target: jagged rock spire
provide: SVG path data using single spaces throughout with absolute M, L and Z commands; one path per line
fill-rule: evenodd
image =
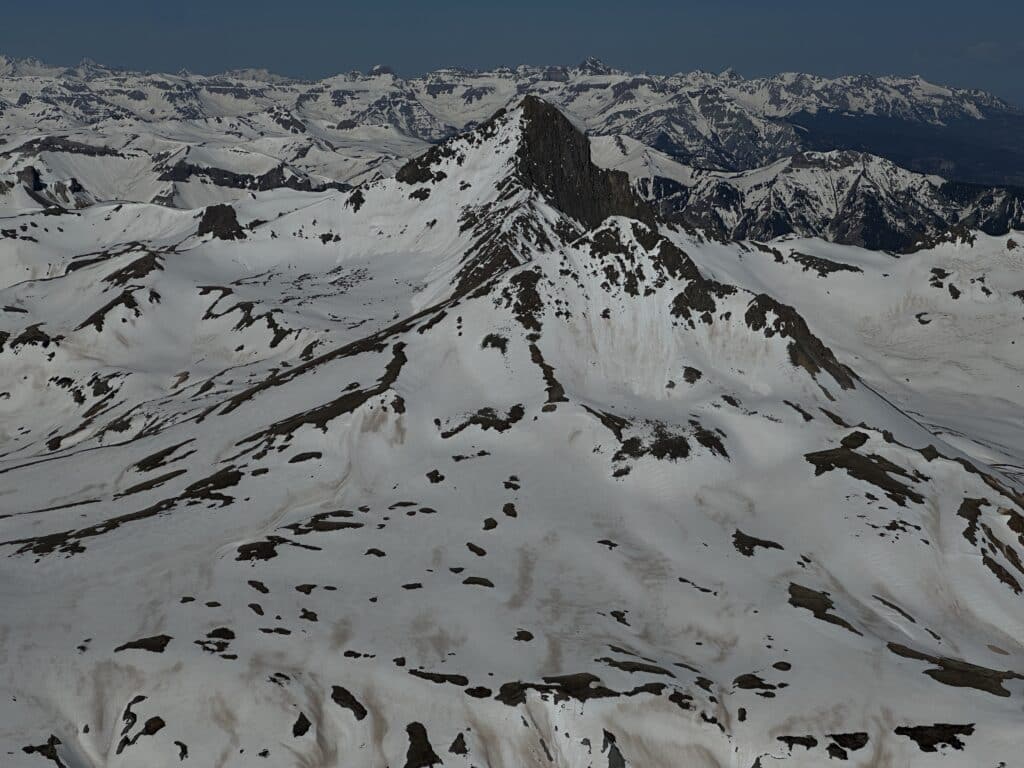
M 578 70 L 585 73 L 595 75 L 606 75 L 612 73 L 612 69 L 597 57 L 589 56 L 582 61 L 578 66 Z
M 620 215 L 638 219 L 653 225 L 654 212 L 636 197 L 625 173 L 600 169 L 592 163 L 589 140 L 557 108 L 535 96 L 526 96 L 521 104 L 524 116 L 523 142 L 519 155 L 519 170 L 528 184 L 545 195 L 554 206 L 588 226 L 595 227 L 608 216 Z

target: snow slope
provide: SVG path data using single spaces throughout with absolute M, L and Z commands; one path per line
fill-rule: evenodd
M 1014 765 L 1024 680 L 1022 439 L 1019 422 L 1021 350 L 1011 329 L 1024 315 L 1019 249 L 1006 237 L 942 244 L 903 258 L 809 239 L 764 245 L 719 242 L 661 221 L 631 191 L 628 177 L 592 165 L 588 140 L 550 104 L 529 97 L 383 177 L 349 190 L 254 192 L 236 203 L 189 210 L 142 203 L 100 203 L 58 214 L 37 210 L 4 216 L 0 250 L 0 751 L 5 765 L 118 766 L 740 766 Z

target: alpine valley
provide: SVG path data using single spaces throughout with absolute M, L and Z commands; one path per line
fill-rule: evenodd
M 623 73 L 590 58 L 579 66 L 436 72 L 403 80 L 384 67 L 309 83 L 248 69 L 216 75 L 134 73 L 86 62 L 69 69 L 0 57 L 0 765 L 11 768 L 366 767 L 768 768 L 774 766 L 1009 768 L 1020 765 L 1024 678 L 1024 340 L 1024 111 L 987 94 L 903 77 Z

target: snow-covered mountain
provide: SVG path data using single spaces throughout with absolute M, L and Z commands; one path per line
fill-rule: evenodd
M 952 234 L 979 230 L 992 236 L 1024 229 L 1024 188 L 992 187 L 949 182 L 940 177 L 914 173 L 880 157 L 851 151 L 804 152 L 752 171 L 733 173 L 697 169 L 679 164 L 664 154 L 628 137 L 601 137 L 593 138 L 595 162 L 602 166 L 628 172 L 641 197 L 655 205 L 663 216 L 699 228 L 721 238 L 765 241 L 793 234 L 878 250 L 901 251 L 917 248 Z
M 291 80 L 259 70 L 241 70 L 215 75 L 140 73 L 109 68 L 87 61 L 74 68 L 49 67 L 37 61 L 0 58 L 0 184 L 11 184 L 16 174 L 31 166 L 46 183 L 60 186 L 48 196 L 56 201 L 88 200 L 154 202 L 190 207 L 232 200 L 271 185 L 315 189 L 392 174 L 402 162 L 458 131 L 470 128 L 530 92 L 556 105 L 593 136 L 625 135 L 670 155 L 675 161 L 710 170 L 741 171 L 759 168 L 802 151 L 848 149 L 885 156 L 906 167 L 963 181 L 991 184 L 1024 183 L 1024 151 L 1019 147 L 1024 113 L 985 92 L 936 86 L 918 78 L 852 76 L 830 79 L 796 73 L 746 80 L 731 72 L 658 75 L 623 73 L 590 59 L 575 67 L 516 67 L 483 72 L 447 69 L 404 80 L 384 67 L 311 81 Z M 95 163 L 81 147 L 98 145 L 115 154 Z
M 293 109 L 304 119 L 350 120 L 363 125 L 377 120 L 429 141 L 474 121 L 479 122 L 523 92 L 539 92 L 589 125 L 609 133 L 617 120 L 630 120 L 626 105 L 668 126 L 666 110 L 688 107 L 690 116 L 709 121 L 728 113 L 767 120 L 821 112 L 851 113 L 935 124 L 1018 111 L 985 91 L 937 86 L 918 77 L 843 76 L 834 79 L 794 72 L 747 80 L 731 70 L 717 74 L 700 71 L 670 75 L 637 74 L 612 69 L 593 58 L 575 67 L 529 66 L 482 71 L 448 68 L 410 79 L 400 78 L 388 67 L 377 67 L 367 73 L 352 72 L 316 81 L 289 79 L 261 70 L 235 70 L 215 75 L 144 73 L 105 67 L 87 60 L 72 68 L 49 67 L 35 60 L 16 60 L 0 55 L 0 77 L 4 77 L 5 126 L 33 127 L 49 121 L 80 126 L 127 118 L 142 121 L 235 117 L 273 108 Z
M 1014 237 L 975 233 L 899 256 L 812 239 L 759 244 L 723 241 L 660 218 L 625 172 L 593 164 L 589 139 L 550 103 L 530 95 L 398 167 L 351 189 L 252 189 L 233 203 L 186 209 L 151 203 L 99 202 L 77 209 L 34 206 L 3 216 L 0 274 L 0 755 L 12 768 L 122 766 L 738 766 L 1014 766 L 1024 681 L 1024 485 L 1020 323 L 1024 318 L 1024 249 Z M 592 63 L 570 77 L 611 77 Z

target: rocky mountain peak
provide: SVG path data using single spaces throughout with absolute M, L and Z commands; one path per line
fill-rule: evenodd
M 440 181 L 448 175 L 444 167 L 453 155 L 460 156 L 459 165 L 465 162 L 464 152 L 502 154 L 501 147 L 513 141 L 512 173 L 519 184 L 538 193 L 552 206 L 589 228 L 595 228 L 610 216 L 626 216 L 654 226 L 656 217 L 653 209 L 634 192 L 627 172 L 599 168 L 592 160 L 590 142 L 587 136 L 555 106 L 531 94 L 509 110 L 500 110 L 468 134 L 450 139 L 406 163 L 396 174 L 397 181 L 414 185 Z
M 608 75 L 613 73 L 613 70 L 597 57 L 589 56 L 580 63 L 577 68 L 581 73 L 592 75 Z
M 557 208 L 590 227 L 595 227 L 608 216 L 619 215 L 635 218 L 652 225 L 655 213 L 633 193 L 627 173 L 602 169 L 592 163 L 589 139 L 556 107 L 536 96 L 526 96 L 520 106 L 523 116 L 523 138 L 518 156 L 520 174 L 529 186 L 541 192 Z

